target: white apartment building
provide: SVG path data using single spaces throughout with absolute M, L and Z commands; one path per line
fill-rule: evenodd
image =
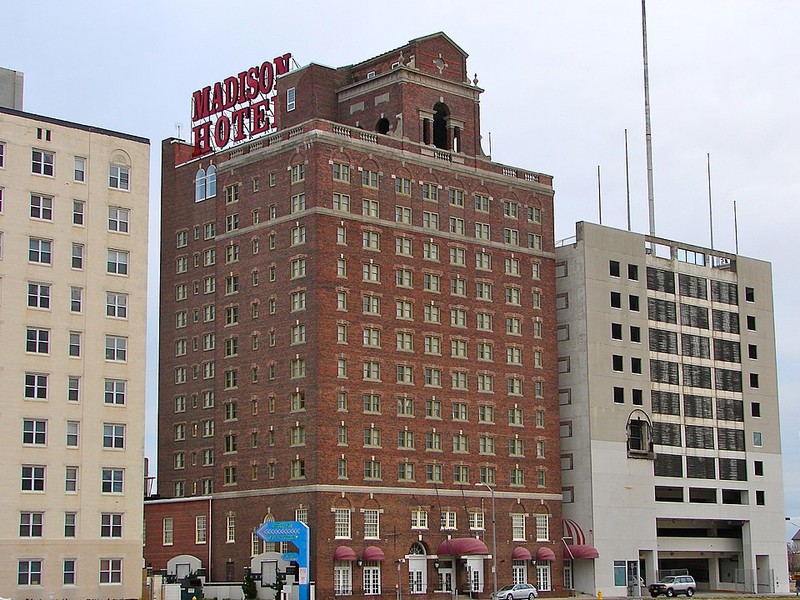
M 687 569 L 701 589 L 777 593 L 788 592 L 771 268 L 767 262 L 677 242 L 580 222 L 575 236 L 556 249 L 562 483 L 564 496 L 565 542 L 586 550 L 567 563 L 566 574 L 576 591 L 613 596 L 638 593 L 638 573 L 646 585 L 670 570 Z
M 21 89 L 11 93 L 0 93 L 0 98 L 18 99 L 0 104 L 0 390 L 0 415 L 4 428 L 0 478 L 5 482 L 0 512 L 0 597 L 19 599 L 139 598 L 142 590 L 142 539 L 149 143 L 146 139 L 21 111 Z M 21 85 L 21 75 L 4 69 L 0 81 Z

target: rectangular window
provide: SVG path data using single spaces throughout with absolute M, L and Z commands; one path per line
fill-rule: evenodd
M 28 327 L 26 331 L 26 352 L 41 354 L 49 354 L 49 341 L 50 329 L 41 329 Z
M 32 151 L 32 173 L 51 177 L 54 176 L 55 157 L 54 153 L 42 150 L 34 149 Z
M 41 264 L 52 264 L 52 240 L 43 239 L 31 237 L 29 240 L 29 247 L 28 258 L 29 262 Z
M 37 465 L 22 465 L 21 470 L 21 490 L 24 491 L 43 492 L 45 489 L 45 466 Z
M 111 274 L 124 275 L 128 275 L 129 256 L 129 252 L 120 250 L 109 249 L 107 253 L 107 273 Z M 74 261 L 74 251 L 73 253 L 73 263 Z
M 127 360 L 127 347 L 128 339 L 127 337 L 107 335 L 105 339 L 105 359 L 109 361 L 118 361 L 123 362 Z
M 42 584 L 41 578 L 42 574 L 42 560 L 27 559 L 18 561 L 17 578 L 17 586 L 41 586 Z

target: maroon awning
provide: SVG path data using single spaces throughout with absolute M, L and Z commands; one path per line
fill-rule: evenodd
M 384 552 L 379 548 L 375 546 L 368 546 L 363 553 L 362 559 L 365 561 L 383 561 L 385 558 Z
M 488 547 L 480 540 L 475 538 L 458 538 L 445 540 L 440 544 L 437 550 L 438 555 L 452 556 L 475 555 L 489 555 Z
M 599 557 L 599 554 L 597 550 L 594 546 L 587 544 L 578 544 L 574 545 L 567 545 L 564 550 L 564 559 L 594 559 Z
M 518 546 L 513 549 L 512 554 L 512 559 L 517 560 L 531 560 L 532 556 L 529 550 L 524 547 Z
M 556 559 L 555 554 L 552 549 L 546 547 L 542 547 L 537 550 L 536 555 L 536 560 L 547 561 L 551 561 Z
M 333 560 L 338 561 L 356 561 L 356 554 L 350 547 L 346 546 L 338 546 L 334 552 L 333 556 Z

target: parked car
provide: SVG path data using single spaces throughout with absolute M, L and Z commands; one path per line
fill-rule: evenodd
M 694 578 L 690 575 L 679 575 L 675 576 L 668 576 L 655 583 L 649 585 L 649 591 L 652 597 L 656 597 L 663 594 L 669 597 L 673 597 L 679 594 L 684 594 L 688 597 L 693 596 L 696 588 L 696 584 Z
M 519 584 L 508 585 L 498 589 L 496 598 L 493 593 L 491 597 L 495 600 L 534 600 L 538 594 L 536 587 L 534 585 L 526 583 L 517 583 Z

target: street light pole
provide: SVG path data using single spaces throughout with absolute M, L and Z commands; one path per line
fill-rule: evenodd
M 497 551 L 496 528 L 495 491 L 494 493 L 494 488 L 485 482 L 478 482 L 475 486 L 484 486 L 490 491 L 491 495 L 492 525 L 492 542 L 493 546 L 492 550 L 493 562 L 492 569 L 494 598 L 497 600 L 497 593 L 498 589 L 497 582 Z

